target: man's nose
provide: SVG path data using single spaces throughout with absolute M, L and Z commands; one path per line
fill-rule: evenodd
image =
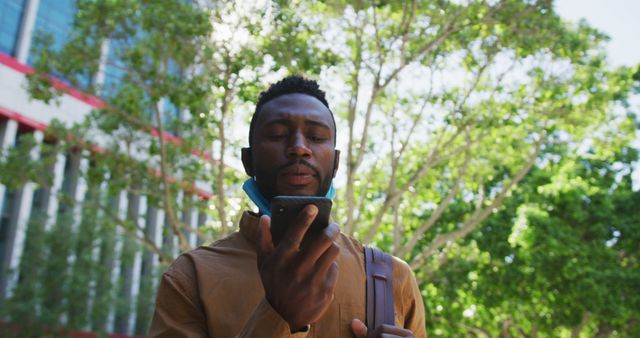
M 306 139 L 303 134 L 299 132 L 292 134 L 287 151 L 287 157 L 297 157 L 306 158 L 310 157 L 312 153 L 311 149 L 307 146 Z

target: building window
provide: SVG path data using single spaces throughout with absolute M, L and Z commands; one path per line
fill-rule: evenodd
M 0 211 L 0 279 L 5 279 L 7 271 L 5 271 L 8 267 L 4 264 L 8 255 L 9 255 L 12 250 L 8 245 L 12 242 L 10 238 L 10 228 L 12 220 L 12 211 L 15 203 L 16 191 L 12 189 L 6 189 L 4 202 Z M 4 292 L 4 290 L 0 290 L 0 292 Z
M 5 285 L 8 272 L 10 258 L 14 252 L 15 239 L 17 220 L 17 211 L 20 207 L 19 191 L 18 189 L 6 188 L 3 204 L 0 207 L 0 296 L 4 291 Z M 23 129 L 19 128 L 16 133 L 12 147 L 19 147 L 23 136 L 30 134 L 30 132 Z
M 52 44 L 48 47 L 54 51 L 59 52 L 72 34 L 74 20 L 77 9 L 75 0 L 40 0 L 37 12 L 32 40 L 38 35 L 43 34 L 52 38 Z M 92 80 L 92 74 L 76 74 L 77 84 L 81 88 L 88 88 Z M 27 62 L 30 66 L 34 64 L 38 56 L 33 48 L 31 48 Z M 52 75 L 70 85 L 71 81 L 60 74 L 54 73 Z
M 180 109 L 168 98 L 163 98 L 162 103 L 162 113 L 163 123 L 165 130 L 175 136 L 179 136 L 179 131 L 178 126 L 175 124 L 180 121 Z M 154 121 L 153 121 L 156 126 L 155 119 Z
M 79 174 L 80 154 L 73 152 L 67 153 L 63 174 L 63 179 L 60 193 L 74 201 L 75 201 Z M 58 212 L 60 215 L 64 215 L 73 209 L 73 205 L 68 202 L 60 201 L 58 208 Z
M 15 56 L 16 47 L 23 15 L 25 4 L 25 0 L 0 0 L 0 52 L 13 56 Z
M 51 48 L 55 51 L 60 51 L 62 47 L 71 33 L 73 26 L 73 22 L 76 10 L 74 0 L 40 0 L 38 8 L 34 30 L 35 34 L 49 34 L 53 39 Z M 37 56 L 30 51 L 28 61 L 29 65 L 33 65 Z
M 139 77 L 134 75 L 128 77 L 127 68 L 131 71 L 136 71 L 128 63 L 132 56 L 128 54 L 131 48 L 147 37 L 147 34 L 138 27 L 135 36 L 125 39 L 110 39 L 109 44 L 107 58 L 104 74 L 104 82 L 102 87 L 101 96 L 108 101 L 115 100 L 122 90 L 133 90 L 132 88 L 140 89 L 140 86 L 132 82 L 131 78 Z M 175 124 L 180 120 L 181 109 L 177 106 L 167 97 L 162 98 L 160 102 L 152 102 L 147 92 L 135 93 L 141 96 L 139 109 L 142 119 L 149 124 L 157 128 L 157 120 L 152 105 L 159 106 L 161 113 L 161 120 L 166 131 L 176 136 L 179 136 L 179 131 Z M 166 74 L 174 76 L 181 76 L 181 70 L 175 62 L 170 60 L 167 64 Z
M 107 56 L 107 63 L 105 68 L 103 89 L 102 96 L 108 99 L 112 98 L 117 94 L 120 89 L 121 83 L 126 73 L 124 69 L 125 65 L 122 61 L 118 54 L 121 49 L 125 48 L 119 40 L 110 40 Z

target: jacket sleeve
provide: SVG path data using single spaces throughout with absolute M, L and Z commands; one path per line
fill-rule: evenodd
M 183 255 L 177 259 L 163 275 L 157 292 L 156 305 L 148 337 L 161 338 L 189 338 L 216 337 L 215 332 L 209 332 L 209 328 L 204 310 L 199 299 L 195 272 L 192 261 Z M 291 333 L 288 323 L 273 309 L 267 300 L 263 299 L 256 307 L 244 324 L 237 338 L 248 337 L 283 338 L 301 338 L 306 336 L 308 332 Z M 220 304 L 220 306 L 227 306 L 230 304 Z
M 414 275 L 409 265 L 404 261 L 397 259 L 396 262 L 396 269 L 399 269 L 401 278 L 399 278 L 402 282 L 402 286 L 400 292 L 401 301 L 404 320 L 403 327 L 413 332 L 415 338 L 427 338 L 425 319 L 425 310 L 423 300 Z M 396 273 L 394 273 L 394 280 L 396 277 Z
M 185 258 L 179 257 L 163 275 L 157 292 L 156 305 L 151 325 L 148 336 L 160 338 L 166 337 L 189 338 L 209 337 L 204 312 L 196 294 L 196 289 L 192 286 L 196 282 L 192 280 L 182 271 L 175 267 Z
M 245 324 L 240 334 L 235 337 L 238 338 L 260 337 L 271 338 L 278 338 L 283 337 L 299 338 L 306 337 L 308 330 L 302 332 L 292 333 L 288 324 L 272 307 L 266 299 L 263 299 L 256 308 L 251 316 Z

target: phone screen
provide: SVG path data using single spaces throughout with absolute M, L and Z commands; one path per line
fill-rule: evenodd
M 272 214 L 271 223 L 271 232 L 274 245 L 277 245 L 285 234 L 288 228 L 295 221 L 299 214 L 306 205 L 313 204 L 317 206 L 318 210 L 316 217 L 305 235 L 304 242 L 321 232 L 324 228 L 328 226 L 332 203 L 330 199 L 325 197 L 311 196 L 275 196 L 271 202 L 271 210 Z

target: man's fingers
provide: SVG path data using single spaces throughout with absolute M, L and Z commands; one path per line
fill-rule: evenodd
M 314 265 L 309 266 L 316 271 L 316 277 L 324 279 L 327 274 L 332 267 L 334 263 L 337 265 L 336 260 L 339 254 L 340 250 L 338 246 L 332 243 L 328 249 L 323 253 Z
M 394 338 L 398 337 L 409 338 L 413 337 L 413 333 L 411 331 L 394 325 L 382 324 L 375 329 L 371 334 L 371 337 L 382 338 Z
M 395 326 L 391 325 L 383 324 L 378 327 L 371 333 L 370 337 L 381 338 L 390 338 L 405 337 L 409 338 L 413 337 L 413 333 L 409 330 Z M 351 328 L 356 338 L 366 338 L 367 336 L 368 330 L 365 324 L 361 320 L 357 319 L 353 319 L 351 322 Z
M 334 243 L 340 233 L 340 230 L 337 224 L 331 223 L 320 233 L 307 243 L 305 243 L 303 255 L 301 258 L 301 260 L 314 263 L 320 259 L 320 257 L 324 255 L 327 250 L 333 246 L 335 246 Z
M 270 216 L 264 215 L 260 217 L 259 223 L 258 242 L 258 263 L 260 267 L 263 258 L 272 254 L 274 250 L 274 247 L 270 230 Z
M 326 285 L 332 295 L 335 293 L 335 288 L 336 288 L 339 271 L 339 267 L 337 263 L 338 262 L 333 262 L 330 266 L 327 276 L 326 281 Z
M 365 338 L 367 333 L 367 328 L 363 322 L 361 320 L 357 319 L 353 319 L 351 322 L 351 327 L 352 331 L 356 338 Z
M 303 238 L 318 213 L 318 209 L 315 205 L 311 204 L 304 207 L 295 220 L 288 228 L 279 245 L 279 247 L 283 247 L 287 254 L 294 254 L 299 248 Z

